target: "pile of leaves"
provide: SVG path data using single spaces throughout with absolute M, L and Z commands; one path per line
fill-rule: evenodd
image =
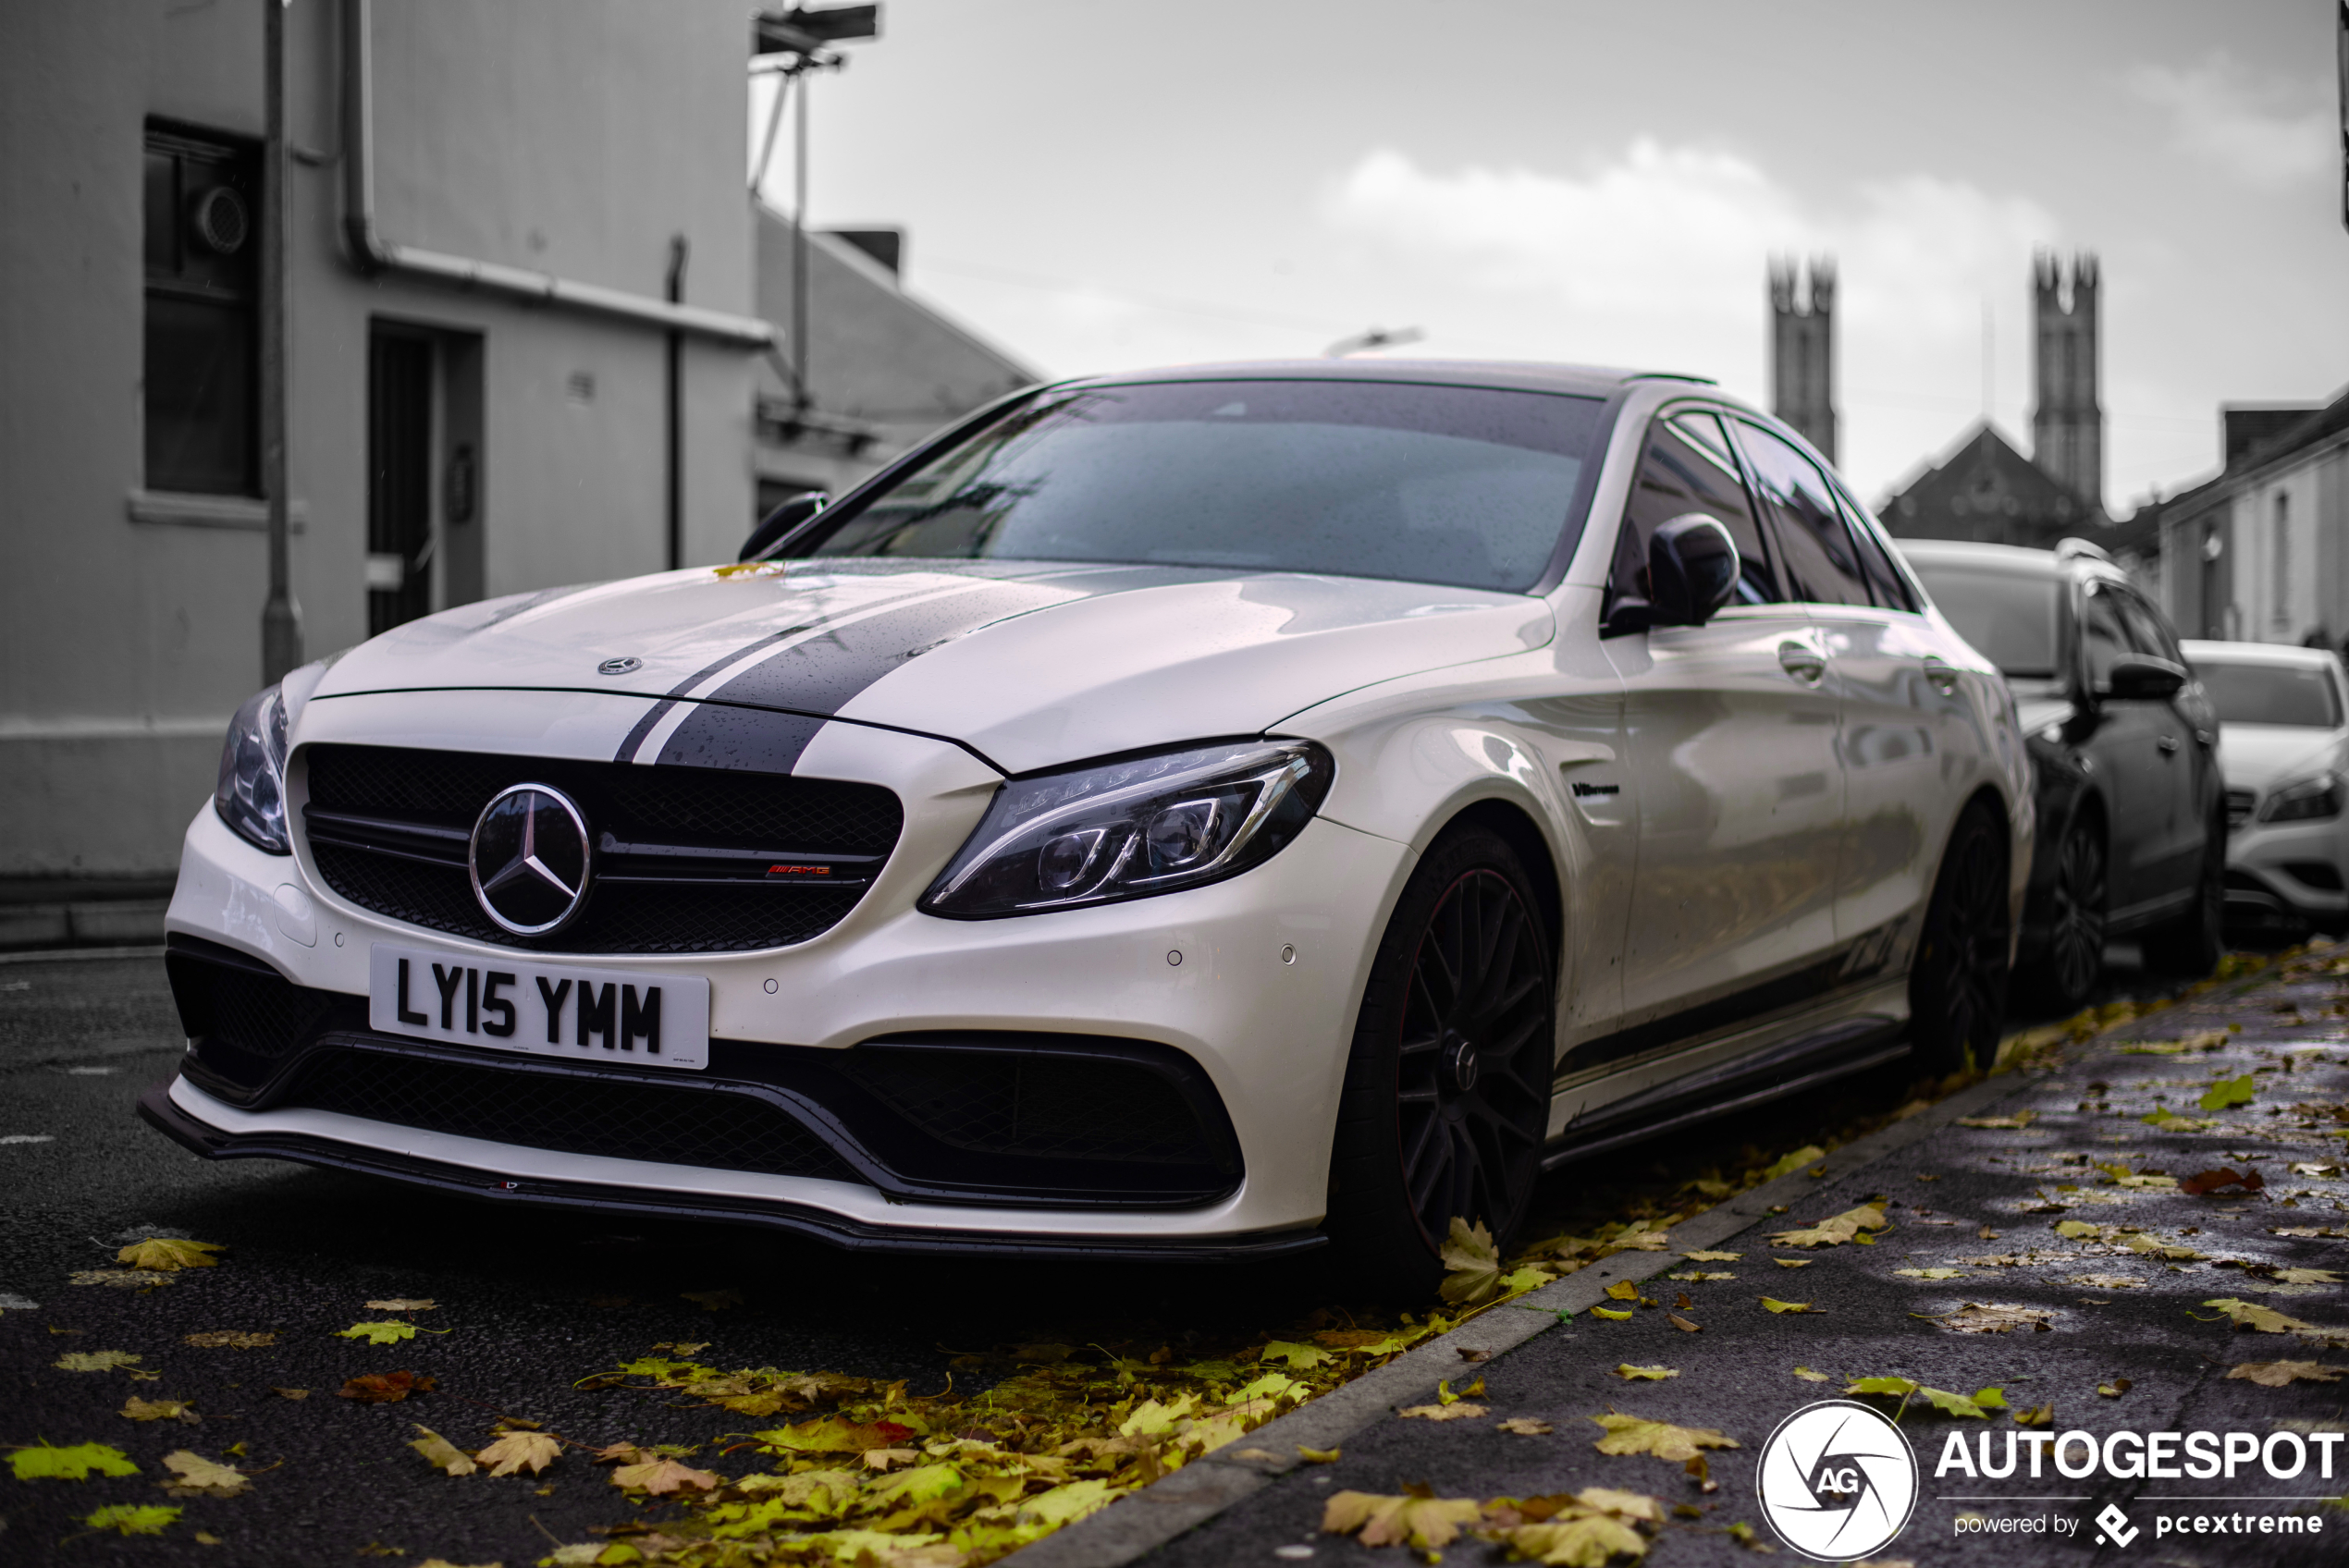
M 916 1394 L 901 1382 L 769 1368 L 728 1370 L 672 1355 L 633 1360 L 590 1381 L 658 1390 L 769 1424 L 733 1434 L 707 1470 L 685 1464 L 692 1450 L 618 1446 L 593 1452 L 622 1490 L 682 1505 L 659 1523 L 617 1526 L 611 1533 L 646 1560 L 709 1568 L 855 1562 L 860 1552 L 896 1568 L 969 1568 L 993 1561 L 1245 1435 L 1261 1424 L 1455 1324 L 1442 1314 L 1389 1327 L 1344 1326 L 1334 1315 L 1317 1314 L 1290 1338 L 1176 1352 L 1173 1345 L 1032 1343 L 956 1356 L 953 1372 L 975 1380 L 978 1392 Z M 588 1542 L 558 1550 L 547 1563 L 596 1562 L 610 1547 Z M 574 1446 L 549 1433 L 531 1458 Z M 744 1476 L 723 1475 L 747 1459 L 761 1468 Z M 425 1456 L 459 1474 L 437 1451 Z M 492 1449 L 470 1457 L 486 1465 Z

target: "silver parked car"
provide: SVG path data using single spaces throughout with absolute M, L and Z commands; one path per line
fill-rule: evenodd
M 2309 927 L 2337 933 L 2349 927 L 2349 682 L 2339 656 L 2329 650 L 2251 643 L 2188 641 L 2183 646 L 2218 712 L 2228 827 L 2227 904 L 2231 920 L 2269 927 Z

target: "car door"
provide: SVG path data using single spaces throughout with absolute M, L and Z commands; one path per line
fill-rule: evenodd
M 2115 660 L 2137 652 L 2122 618 L 2118 584 L 2093 577 L 2081 585 L 2079 605 L 2082 676 L 2095 707 L 2095 725 L 2084 747 L 2108 814 L 2108 911 L 2113 920 L 2121 921 L 2173 888 L 2167 869 L 2171 768 L 2159 741 L 2176 738 L 2176 717 L 2166 702 L 2117 699 L 2110 694 L 2110 672 Z
M 1940 729 L 1960 702 L 1956 670 L 1937 657 L 1935 639 L 1911 587 L 1825 470 L 1789 440 L 1752 421 L 1734 423 L 1776 538 L 1784 545 L 1790 593 L 1805 604 L 1821 634 L 1839 711 L 1838 752 L 1844 789 L 1835 878 L 1836 937 L 1851 960 L 1846 979 L 1887 969 L 1929 894 L 1928 879 L 1948 826 Z
M 2148 850 L 2148 875 L 2158 882 L 2155 894 L 2190 890 L 2199 871 L 2207 823 L 2201 802 L 2214 727 L 2187 710 L 2202 701 L 2190 686 L 2167 701 L 2145 703 L 2160 764 L 2152 785 L 2161 795 L 2159 836 Z M 2191 668 L 2157 610 L 2130 586 L 2108 582 L 2102 588 L 2119 612 L 2133 651 Z
M 1756 518 L 1721 422 L 1713 411 L 1690 407 L 1654 420 L 1619 533 L 1607 607 L 1645 595 L 1648 538 L 1662 521 L 1694 511 L 1712 516 L 1727 529 L 1741 554 L 1742 572 L 1730 603 L 1703 626 L 1624 630 L 1603 643 L 1625 686 L 1625 736 L 1638 806 L 1638 864 L 1623 954 L 1625 1030 L 1568 1058 L 1567 1071 L 1724 1027 L 1816 994 L 1802 973 L 1828 957 L 1835 945 L 1832 890 L 1842 811 L 1835 703 L 1819 633 L 1806 609 L 1788 600 L 1779 563 Z

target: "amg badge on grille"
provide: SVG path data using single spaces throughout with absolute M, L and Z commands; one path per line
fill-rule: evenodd
M 569 923 L 584 902 L 589 884 L 591 843 L 583 815 L 569 796 L 547 784 L 521 783 L 503 790 L 482 810 L 470 837 L 469 858 L 471 883 L 480 908 L 502 929 L 518 936 L 547 936 Z

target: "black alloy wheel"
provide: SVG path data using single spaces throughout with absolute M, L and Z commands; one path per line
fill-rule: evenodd
M 1554 948 L 1520 863 L 1505 840 L 1474 827 L 1438 842 L 1408 882 L 1381 944 L 1358 1023 L 1333 1158 L 1329 1230 L 1362 1283 L 1382 1292 L 1425 1294 L 1441 1278 L 1440 1254 L 1454 1218 L 1485 1225 L 1503 1245 L 1520 1223 L 1540 1172 L 1555 1047 Z
M 2223 807 L 2214 812 L 2207 827 L 2204 851 L 2197 864 L 2194 900 L 2181 916 L 2146 933 L 2143 946 L 2147 965 L 2157 973 L 2175 978 L 2197 979 L 2211 974 L 2225 950 L 2225 869 L 2227 835 Z
M 2009 851 L 2005 826 L 1987 806 L 1975 805 L 1962 816 L 1943 858 L 1911 972 L 1912 1036 L 1920 1062 L 1937 1073 L 1988 1066 L 1995 1060 L 2006 1008 L 2010 964 Z
M 2076 813 L 2061 841 L 2050 899 L 2048 946 L 2035 968 L 2035 984 L 2047 1001 L 2060 1011 L 2071 1011 L 2085 1005 L 2101 974 L 2107 925 L 2107 856 L 2102 821 L 2094 813 Z

